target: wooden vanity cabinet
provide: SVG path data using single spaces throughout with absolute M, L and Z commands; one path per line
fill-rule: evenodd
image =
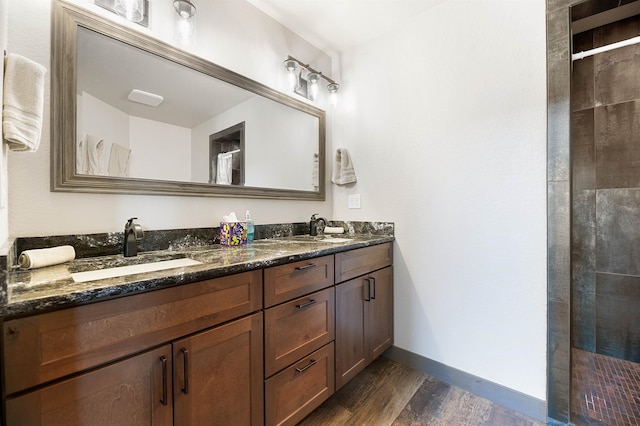
M 346 281 L 336 285 L 336 391 L 354 377 L 393 344 L 393 283 L 392 248 L 391 243 L 342 253 L 336 254 L 336 276 L 350 278 Z M 352 278 L 355 273 L 362 273 L 365 270 L 366 274 Z M 337 268 L 344 268 L 340 272 Z
M 264 273 L 265 293 L 265 313 L 265 425 L 294 425 L 307 415 L 334 393 L 335 373 L 334 353 L 335 319 L 334 257 L 332 255 L 266 269 Z
M 135 424 L 172 425 L 209 424 L 263 425 L 263 352 L 262 271 L 253 271 L 117 299 L 9 321 L 4 324 L 4 359 L 5 401 L 7 425 L 77 425 L 130 424 L 132 418 Z M 128 415 L 121 423 L 113 416 Z
M 171 402 L 171 345 L 165 345 L 161 347 L 96 370 L 42 388 L 16 397 L 11 397 L 6 400 L 6 421 L 8 426 L 64 425 L 69 426 L 140 424 L 170 426 L 173 422 L 173 414 Z

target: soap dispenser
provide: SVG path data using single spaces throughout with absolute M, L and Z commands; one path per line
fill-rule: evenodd
M 252 219 L 251 218 L 250 212 L 248 209 L 246 212 L 246 216 L 247 236 L 247 243 L 252 243 L 254 240 L 254 223 Z

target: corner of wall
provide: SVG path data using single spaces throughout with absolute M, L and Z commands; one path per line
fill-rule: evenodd
M 8 189 L 7 154 L 8 151 L 5 144 L 2 142 L 0 152 L 0 247 L 8 240 L 8 199 L 7 195 Z M 9 4 L 8 0 L 0 0 L 0 47 L 5 53 L 7 48 L 8 42 L 7 30 L 8 24 L 8 10 Z M 4 65 L 0 69 L 0 82 L 4 81 Z M 0 100 L 3 96 L 3 85 L 0 83 Z M 0 103 L 0 117 L 2 112 L 2 103 Z

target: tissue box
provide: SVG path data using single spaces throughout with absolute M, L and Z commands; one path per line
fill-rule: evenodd
M 246 222 L 220 222 L 220 244 L 227 246 L 235 246 L 245 244 L 247 243 L 247 226 Z

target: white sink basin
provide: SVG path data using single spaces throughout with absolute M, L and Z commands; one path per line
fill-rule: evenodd
M 198 265 L 202 263 L 189 258 L 180 258 L 171 260 L 149 263 L 117 267 L 99 270 L 73 273 L 71 275 L 75 282 L 79 283 L 97 280 L 117 277 L 136 274 L 163 270 L 188 266 Z
M 325 237 L 322 241 L 325 242 L 335 243 L 348 242 L 353 240 L 349 238 L 347 238 Z

